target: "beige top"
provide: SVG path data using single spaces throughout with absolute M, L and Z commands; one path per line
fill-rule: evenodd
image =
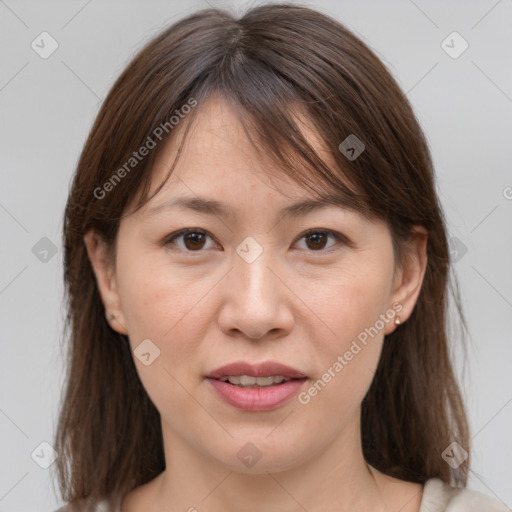
M 500 501 L 483 494 L 479 492 L 461 488 L 454 487 L 442 482 L 439 478 L 428 479 L 424 486 L 423 494 L 419 512 L 512 512 L 512 510 Z M 112 501 L 103 500 L 95 505 L 91 504 L 79 507 L 71 507 L 68 503 L 54 512 L 121 512 L 121 504 L 120 500 L 110 500 Z

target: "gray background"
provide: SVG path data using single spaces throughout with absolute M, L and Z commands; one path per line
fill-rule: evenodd
M 138 48 L 167 24 L 188 13 L 207 6 L 206 2 L 81 1 L 49 2 L 0 0 L 0 52 L 1 165 L 0 220 L 2 233 L 0 287 L 1 334 L 0 371 L 0 511 L 33 511 L 52 510 L 62 503 L 54 495 L 50 474 L 30 457 L 43 440 L 52 444 L 63 374 L 61 344 L 62 314 L 62 215 L 71 176 L 100 103 L 115 79 Z M 512 301 L 511 247 L 512 179 L 510 146 L 512 131 L 512 0 L 446 1 L 399 0 L 383 2 L 318 1 L 307 4 L 336 17 L 363 38 L 382 58 L 407 93 L 430 142 L 438 177 L 438 189 L 459 259 L 456 266 L 472 337 L 469 344 L 467 371 L 463 371 L 462 351 L 455 347 L 456 364 L 469 409 L 474 448 L 469 487 L 494 496 L 512 507 L 512 479 L 510 471 L 512 410 L 511 343 Z M 53 54 L 44 60 L 30 46 L 43 30 L 49 32 L 59 45 Z M 447 54 L 440 43 L 455 30 L 470 44 L 467 50 L 456 59 Z M 210 2 L 214 5 L 243 7 L 243 3 Z M 56 254 L 41 252 L 51 246 L 45 236 L 56 246 Z M 452 52 L 462 47 L 454 41 Z

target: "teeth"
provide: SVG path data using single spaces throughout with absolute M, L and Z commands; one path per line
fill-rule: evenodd
M 263 387 L 275 385 L 284 382 L 291 380 L 292 379 L 280 376 L 256 377 L 252 376 L 243 375 L 239 376 L 229 376 L 221 377 L 220 381 L 228 382 L 231 384 L 236 385 L 240 387 Z

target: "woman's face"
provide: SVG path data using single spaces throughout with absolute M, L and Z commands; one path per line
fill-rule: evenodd
M 226 102 L 211 99 L 203 104 L 170 180 L 144 208 L 120 221 L 114 274 L 110 274 L 96 262 L 91 245 L 87 244 L 108 310 L 118 314 L 111 327 L 128 335 L 140 379 L 161 416 L 165 446 L 186 446 L 186 450 L 235 471 L 259 473 L 293 468 L 339 443 L 358 440 L 360 405 L 372 381 L 385 335 L 393 331 L 396 313 L 404 322 L 412 311 L 423 275 L 424 261 L 394 275 L 394 258 L 390 233 L 384 221 L 371 222 L 358 213 L 334 206 L 286 211 L 291 205 L 314 197 L 280 172 L 276 165 L 256 154 Z M 236 385 L 236 375 L 284 376 L 287 369 L 255 366 L 268 362 L 283 364 L 306 377 L 279 384 L 268 378 L 258 380 L 259 388 L 245 389 Z M 166 143 L 154 167 L 153 186 L 159 185 L 174 159 L 179 140 L 176 136 Z M 216 369 L 240 361 L 250 366 L 223 370 L 209 378 Z M 196 209 L 170 204 L 184 199 L 196 201 Z M 305 133 L 319 150 L 323 151 L 314 133 L 305 127 Z M 199 201 L 214 201 L 219 210 L 204 204 Z M 234 384 L 216 379 L 230 375 Z M 186 227 L 192 234 L 177 234 Z M 175 129 L 177 135 L 186 121 Z M 252 379 L 241 378 L 248 386 Z

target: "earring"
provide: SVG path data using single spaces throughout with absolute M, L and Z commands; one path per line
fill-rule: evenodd
M 116 318 L 116 315 L 112 313 L 108 313 L 108 315 L 107 313 L 108 319 L 113 320 Z
M 397 316 L 395 319 L 394 323 L 396 324 L 394 325 L 398 325 L 397 326 L 401 324 L 400 318 Z

